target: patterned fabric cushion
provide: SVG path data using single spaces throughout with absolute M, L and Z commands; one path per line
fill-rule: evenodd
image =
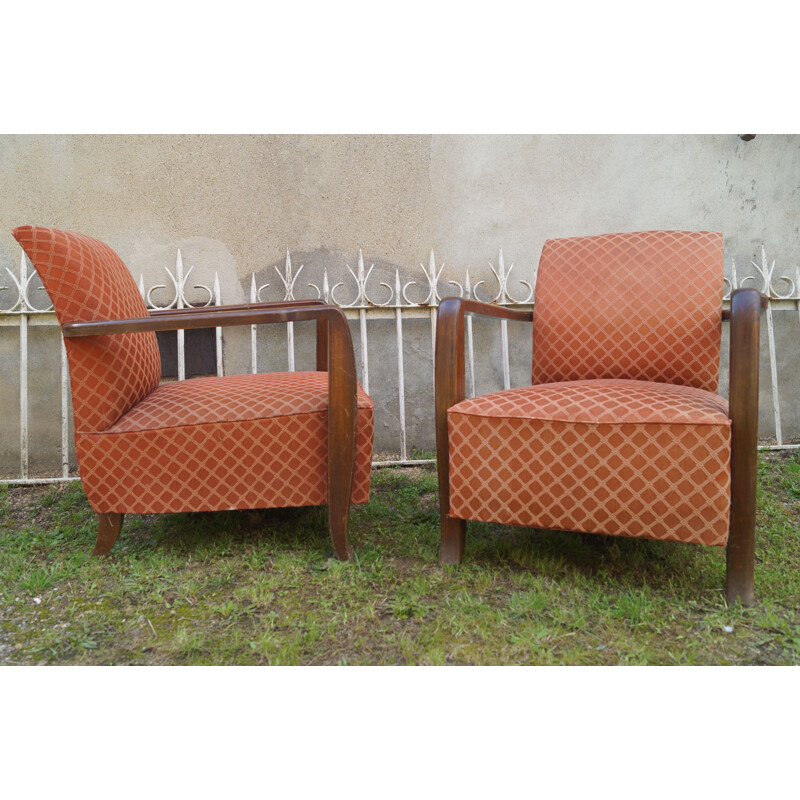
M 550 240 L 543 247 L 535 288 L 532 384 L 597 378 L 616 378 L 669 382 L 717 392 L 721 331 L 721 302 L 723 287 L 723 250 L 721 234 L 708 232 L 654 231 Z
M 596 380 L 545 384 L 503 391 L 463 401 L 447 411 L 450 447 L 450 515 L 459 518 L 551 529 L 583 531 L 721 545 L 727 543 L 730 499 L 730 427 L 726 400 L 702 389 L 661 383 L 625 380 Z
M 98 240 L 79 234 L 32 226 L 17 227 L 13 233 L 36 269 L 53 304 L 59 323 L 147 317 L 148 312 L 131 273 L 113 250 Z M 103 431 L 159 385 L 161 370 L 160 358 L 155 333 L 147 332 L 65 341 L 69 366 L 75 428 L 84 431 Z
M 198 378 L 183 381 L 164 383 L 108 429 L 107 433 L 116 433 L 212 423 L 229 422 L 314 413 L 326 413 L 328 405 L 328 376 L 326 372 L 281 372 Z M 373 408 L 373 402 L 358 384 L 357 391 L 357 404 L 359 408 Z
M 95 512 L 155 513 L 315 505 L 327 504 L 327 373 L 300 372 L 191 379 L 162 385 L 104 433 L 76 432 L 76 444 L 85 491 Z M 357 450 L 352 503 L 368 503 L 373 439 L 373 402 L 358 386 Z

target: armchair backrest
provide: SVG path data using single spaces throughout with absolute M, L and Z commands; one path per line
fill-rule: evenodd
M 148 312 L 132 275 L 120 258 L 110 247 L 88 236 L 35 226 L 16 227 L 13 233 L 37 271 L 53 304 L 59 323 L 147 317 Z M 75 431 L 96 432 L 105 430 L 158 385 L 162 371 L 155 333 L 148 332 L 101 336 L 65 340 L 70 373 Z
M 718 383 L 723 282 L 723 235 L 711 232 L 653 231 L 546 240 L 541 256 L 534 296 L 532 384 L 599 378 L 639 379 L 690 386 L 716 392 Z

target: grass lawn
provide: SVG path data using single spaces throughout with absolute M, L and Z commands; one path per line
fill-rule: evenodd
M 438 501 L 434 469 L 385 469 L 374 472 L 371 504 L 353 508 L 350 531 L 355 560 L 343 564 L 332 559 L 324 508 L 128 517 L 110 557 L 91 558 L 97 522 L 78 483 L 60 487 L 0 487 L 0 664 L 255 665 L 265 664 L 660 665 L 800 665 L 800 453 L 793 451 L 760 455 L 755 608 L 727 608 L 723 596 L 725 549 L 573 533 L 548 532 L 473 523 L 468 526 L 466 559 L 459 568 L 438 566 Z

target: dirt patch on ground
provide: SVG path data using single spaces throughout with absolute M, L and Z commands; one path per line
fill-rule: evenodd
M 39 514 L 43 497 L 64 491 L 65 487 L 59 484 L 35 484 L 33 485 L 17 486 L 11 485 L 6 488 L 6 508 L 4 512 L 6 518 L 18 522 L 22 522 L 34 518 Z

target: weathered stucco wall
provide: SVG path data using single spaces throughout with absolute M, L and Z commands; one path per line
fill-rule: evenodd
M 440 281 L 471 275 L 490 278 L 487 262 L 496 263 L 500 246 L 517 279 L 530 279 L 545 238 L 661 228 L 710 229 L 724 233 L 727 267 L 734 258 L 740 270 L 759 257 L 762 243 L 780 272 L 792 276 L 800 258 L 800 137 L 760 135 L 748 143 L 733 135 L 700 136 L 0 136 L 0 270 L 17 265 L 20 252 L 9 231 L 17 225 L 31 223 L 84 232 L 111 244 L 147 286 L 164 282 L 164 267 L 173 268 L 177 248 L 198 281 L 209 284 L 218 271 L 225 303 L 245 298 L 252 272 L 271 285 L 262 297 L 277 300 L 279 283 L 272 267 L 282 265 L 288 248 L 294 265 L 305 265 L 297 295 L 314 296 L 305 284 L 318 282 L 325 266 L 333 280 L 343 279 L 362 249 L 367 266 L 375 263 L 374 285 L 393 278 L 396 267 L 406 279 L 419 279 L 431 248 L 446 265 Z M 429 323 L 407 324 L 406 362 L 409 446 L 432 447 Z M 393 328 L 370 322 L 371 387 L 379 406 L 378 448 L 396 448 L 396 376 L 381 351 L 395 357 Z M 775 311 L 785 436 L 800 436 L 800 328 L 795 314 Z M 44 431 L 58 415 L 58 392 L 51 389 L 52 369 L 42 347 L 48 335 L 31 338 L 31 363 L 42 358 L 43 376 L 32 379 L 32 466 L 46 462 L 57 447 L 58 434 Z M 15 469 L 16 421 L 17 332 L 12 327 L 0 329 L 0 383 L 7 424 L 0 432 L 0 469 Z M 247 370 L 246 331 L 226 339 L 226 368 L 232 372 Z M 524 381 L 531 348 L 525 331 L 512 346 L 512 381 Z M 263 368 L 285 368 L 285 346 L 264 334 Z M 762 364 L 762 434 L 773 432 L 767 361 Z M 479 376 L 478 391 L 500 388 L 501 365 L 488 360 Z M 298 368 L 304 368 L 312 350 L 299 334 Z M 496 340 L 496 326 L 487 328 L 486 337 Z M 340 299 L 354 299 L 348 284 Z

